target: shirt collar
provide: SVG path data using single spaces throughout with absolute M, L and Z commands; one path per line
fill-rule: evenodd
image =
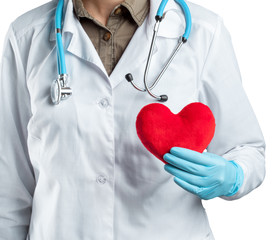
M 140 26 L 143 22 L 149 11 L 150 0 L 126 0 L 125 1 L 118 5 L 112 10 L 114 11 L 119 7 L 121 6 L 128 11 L 133 20 L 135 21 L 138 26 Z M 78 19 L 78 21 L 81 17 L 85 17 L 90 19 L 94 19 L 88 12 L 84 7 L 82 0 L 72 0 L 73 3 L 74 13 Z

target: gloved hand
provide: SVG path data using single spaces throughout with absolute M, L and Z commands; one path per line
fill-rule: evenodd
M 174 180 L 176 184 L 188 191 L 199 196 L 202 199 L 208 200 L 220 196 L 232 196 L 238 191 L 242 184 L 244 176 L 242 168 L 234 161 L 229 161 L 215 154 L 206 152 L 201 153 L 184 148 L 174 147 L 170 149 L 170 153 L 166 153 L 163 157 L 165 161 L 170 164 L 165 164 L 164 169 L 171 174 L 175 176 Z

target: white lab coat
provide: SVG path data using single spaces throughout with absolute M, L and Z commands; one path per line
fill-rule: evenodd
M 73 13 L 72 0 L 65 0 L 63 38 L 70 86 L 74 95 L 57 105 L 52 105 L 50 97 L 50 85 L 57 76 L 54 19 L 57 1 L 51 1 L 17 18 L 10 26 L 5 42 L 1 67 L 0 104 L 0 179 L 0 239 L 11 240 L 65 240 L 69 239 L 78 240 L 168 240 L 172 239 L 191 240 L 214 239 L 201 199 L 178 186 L 173 180 L 173 176 L 164 170 L 164 164 L 148 152 L 137 137 L 135 126 L 136 116 L 142 107 L 155 101 L 147 94 L 137 91 L 123 78 L 130 71 L 139 85 L 143 84 L 143 73 L 152 35 L 155 14 L 159 4 L 159 0 L 152 1 L 149 16 L 137 30 L 112 74 L 108 76 L 93 45 Z M 216 132 L 214 137 L 207 150 L 222 156 L 228 160 L 234 160 L 243 167 L 244 175 L 244 183 L 236 195 L 224 198 L 231 200 L 240 198 L 261 184 L 264 178 L 264 140 L 259 126 L 242 86 L 240 74 L 229 34 L 219 16 L 195 4 L 188 3 L 192 14 L 193 24 L 189 41 L 184 45 L 155 89 L 155 94 L 168 94 L 169 100 L 164 104 L 177 114 L 186 104 L 197 101 L 207 104 L 212 110 L 216 119 Z M 181 10 L 174 1 L 169 1 L 166 8 L 167 14 L 161 25 L 148 78 L 151 83 L 159 72 L 176 44 L 179 35 L 183 33 L 185 24 Z

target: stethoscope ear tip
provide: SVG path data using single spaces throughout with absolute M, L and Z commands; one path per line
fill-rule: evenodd
M 132 82 L 133 81 L 133 77 L 131 73 L 129 73 L 125 75 L 125 77 L 128 82 Z
M 168 96 L 166 95 L 160 95 L 160 102 L 166 102 L 168 100 Z

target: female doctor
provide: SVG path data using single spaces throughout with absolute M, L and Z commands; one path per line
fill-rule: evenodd
M 91 239 L 96 240 L 128 239 L 161 240 L 180 239 L 191 240 L 214 239 L 201 200 L 219 197 L 228 200 L 239 199 L 260 185 L 265 176 L 264 159 L 265 143 L 258 123 L 242 86 L 240 73 L 231 42 L 230 36 L 219 16 L 195 4 L 187 2 L 192 18 L 192 28 L 188 40 L 177 54 L 153 91 L 156 94 L 167 94 L 169 99 L 163 103 L 175 114 L 189 103 L 198 101 L 210 106 L 216 120 L 216 134 L 207 149 L 208 153 L 200 153 L 181 148 L 174 148 L 163 156 L 169 164 L 164 164 L 147 151 L 137 137 L 135 126 L 136 116 L 143 106 L 157 101 L 145 92 L 137 91 L 124 77 L 131 72 L 136 84 L 141 86 L 153 32 L 156 14 L 160 1 L 136 0 L 65 0 L 63 10 L 63 23 L 61 31 L 68 76 L 67 83 L 74 94 L 54 105 L 50 93 L 52 82 L 57 76 L 55 13 L 58 0 L 53 0 L 20 16 L 11 24 L 6 37 L 1 65 L 0 96 L 0 238 L 7 240 L 21 239 L 58 240 L 72 239 L 77 240 Z M 186 26 L 183 11 L 176 2 L 170 0 L 165 7 L 165 12 L 152 55 L 147 81 L 150 86 L 164 66 L 178 41 L 178 37 L 184 33 Z

